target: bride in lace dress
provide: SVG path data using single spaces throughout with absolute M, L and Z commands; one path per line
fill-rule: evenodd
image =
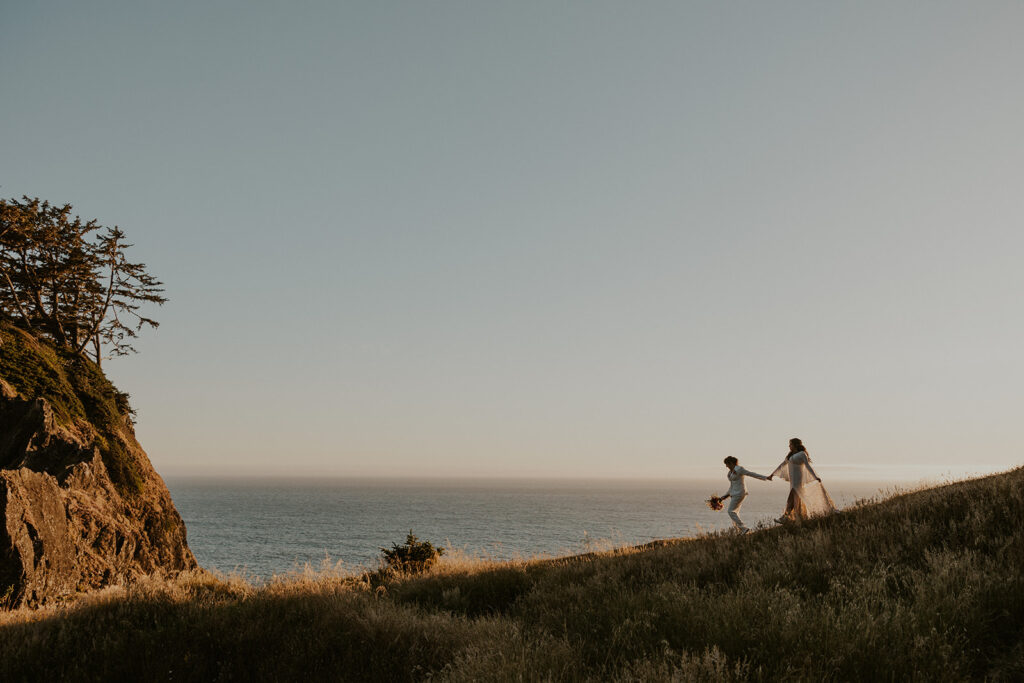
M 790 452 L 779 466 L 767 479 L 772 480 L 776 475 L 789 482 L 791 488 L 785 511 L 777 521 L 781 523 L 787 521 L 807 519 L 835 512 L 835 505 L 811 466 L 811 462 L 806 449 L 800 439 L 794 438 L 789 441 Z

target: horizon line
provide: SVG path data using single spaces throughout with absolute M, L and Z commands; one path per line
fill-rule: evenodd
M 510 475 L 506 474 L 464 474 L 452 475 L 440 474 L 332 473 L 314 471 L 306 473 L 229 473 L 221 471 L 212 473 L 184 472 L 160 474 L 166 480 L 189 481 L 285 481 L 422 482 L 440 483 L 447 482 L 472 483 L 476 482 L 573 483 L 644 483 L 717 482 L 723 478 L 709 473 L 695 476 L 681 476 L 592 474 L 581 476 L 569 474 Z M 822 479 L 845 482 L 882 483 L 888 479 L 895 483 L 956 481 L 1010 472 L 1024 464 L 1008 466 L 1003 465 L 957 470 L 950 468 L 933 469 L 926 466 L 883 466 L 853 465 L 829 466 L 831 476 Z

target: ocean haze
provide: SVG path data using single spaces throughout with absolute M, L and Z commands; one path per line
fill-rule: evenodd
M 453 477 L 716 477 L 726 454 L 754 463 L 780 461 L 790 437 L 800 437 L 823 463 L 882 473 L 889 464 L 923 473 L 1002 470 L 1021 462 L 1019 427 L 1024 319 L 1015 314 L 1024 284 L 1022 89 L 1024 5 L 1015 2 L 517 3 L 111 2 L 6 3 L 0 12 L 0 164 L 0 192 L 72 203 L 81 216 L 124 228 L 136 257 L 167 285 L 170 304 L 151 313 L 162 326 L 141 336 L 138 356 L 109 360 L 104 368 L 138 409 L 137 435 L 159 471 L 169 475 L 403 475 Z

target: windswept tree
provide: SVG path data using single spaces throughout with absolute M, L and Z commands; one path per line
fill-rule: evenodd
M 0 317 L 33 333 L 50 338 L 60 347 L 99 363 L 106 357 L 124 355 L 135 351 L 132 341 L 144 326 L 157 327 L 159 323 L 141 313 L 145 304 L 164 304 L 162 283 L 148 273 L 145 264 L 130 261 L 125 254 L 130 246 L 120 228 L 100 226 L 95 220 L 83 221 L 77 216 L 72 217 L 70 205 L 57 206 L 35 198 L 24 197 L 20 200 L 0 200 Z

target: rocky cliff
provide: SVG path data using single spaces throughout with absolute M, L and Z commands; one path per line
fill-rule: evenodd
M 185 527 L 163 482 L 134 436 L 126 395 L 117 391 L 93 363 L 64 354 L 18 329 L 2 326 L 0 330 L 0 606 L 34 605 L 57 600 L 88 589 L 124 582 L 143 574 L 158 573 L 171 574 L 197 566 L 187 543 Z

